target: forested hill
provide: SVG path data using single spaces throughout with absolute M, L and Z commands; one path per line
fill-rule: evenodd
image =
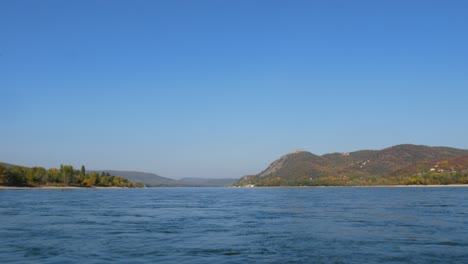
M 277 186 L 358 185 L 413 184 L 468 184 L 468 150 L 443 147 L 432 147 L 408 144 L 395 146 L 381 150 L 364 150 L 347 153 L 335 153 L 318 156 L 306 151 L 297 151 L 286 155 L 275 161 L 262 172 L 256 175 L 242 177 L 235 185 Z
M 52 168 L 47 170 L 42 167 L 37 167 L 29 168 L 22 166 L 13 165 L 4 163 L 0 163 L 0 185 L 9 186 L 63 186 L 68 186 L 91 187 L 95 186 L 106 187 L 143 187 L 143 184 L 139 183 L 134 183 L 124 177 L 112 175 L 108 173 L 87 172 L 83 165 L 79 171 L 75 169 L 70 165 L 61 165 L 60 168 Z

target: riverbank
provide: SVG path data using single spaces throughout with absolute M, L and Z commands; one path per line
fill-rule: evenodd
M 391 187 L 400 188 L 423 187 L 421 188 L 428 187 L 468 187 L 468 184 L 449 184 L 447 185 L 384 185 L 366 186 L 342 186 L 345 187 L 384 187 L 388 188 Z
M 128 187 L 104 187 L 100 186 L 90 187 L 67 186 L 42 186 L 32 187 L 6 186 L 0 186 L 0 190 L 71 190 L 98 189 L 132 189 Z
M 236 186 L 232 188 L 418 188 L 447 187 L 468 187 L 468 184 L 450 184 L 448 185 L 364 185 L 348 186 L 342 185 L 344 186 L 258 186 L 252 187 L 240 186 Z
M 360 186 L 270 186 L 252 187 L 255 188 L 435 188 L 458 187 L 468 187 L 468 184 L 453 184 L 449 185 L 382 185 Z M 134 189 L 127 187 L 107 187 L 97 186 L 89 187 L 67 186 L 45 186 L 29 187 L 7 186 L 0 186 L 0 190 L 89 190 L 96 189 L 94 190 L 109 189 Z M 248 188 L 246 187 L 228 187 L 231 188 Z M 213 187 L 216 188 L 224 188 L 222 187 Z M 197 188 L 197 187 L 190 187 L 188 188 Z M 164 187 L 167 188 L 173 188 L 171 187 Z M 198 187 L 199 189 L 204 187 Z M 160 188 L 165 188 L 163 187 L 157 187 Z

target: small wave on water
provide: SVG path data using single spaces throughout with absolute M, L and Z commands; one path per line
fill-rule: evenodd
M 407 188 L 403 189 L 387 188 L 309 188 L 299 189 L 280 188 L 247 190 L 236 188 L 150 188 L 146 189 L 76 190 L 65 192 L 26 190 L 0 191 L 0 262 L 5 263 L 232 263 L 468 263 L 468 227 L 465 216 L 468 211 L 468 193 L 465 188 Z

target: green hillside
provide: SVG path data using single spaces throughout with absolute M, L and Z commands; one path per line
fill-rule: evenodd
M 241 186 L 249 185 L 262 186 L 278 186 L 357 185 L 409 184 L 443 184 L 468 183 L 468 150 L 443 147 L 432 147 L 408 144 L 395 146 L 381 150 L 364 150 L 348 153 L 333 153 L 320 156 L 304 151 L 297 151 L 286 155 L 275 161 L 261 173 L 243 177 L 234 185 Z

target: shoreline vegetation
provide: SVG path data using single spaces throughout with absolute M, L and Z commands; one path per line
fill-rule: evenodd
M 375 185 L 347 186 L 286 186 L 268 186 L 254 187 L 257 188 L 276 188 L 280 189 L 285 188 L 440 188 L 446 188 L 450 187 L 455 188 L 468 188 L 468 184 L 449 184 L 445 185 Z M 0 185 L 0 191 L 3 190 L 101 190 L 105 189 L 109 190 L 124 189 L 132 189 L 136 187 L 103 187 L 95 186 L 91 187 L 69 186 L 37 186 L 33 187 L 29 186 L 4 186 Z M 151 188 L 195 188 L 193 187 L 148 187 Z M 251 188 L 244 186 L 226 186 L 225 188 Z M 222 188 L 224 187 L 205 187 L 208 188 Z
M 94 186 L 90 187 L 76 186 L 8 186 L 0 185 L 0 190 L 89 190 L 110 189 L 124 189 L 137 188 L 135 187 L 106 187 Z
M 84 164 L 80 170 L 76 170 L 70 165 L 61 165 L 60 168 L 52 168 L 47 170 L 42 167 L 35 167 L 29 168 L 17 165 L 9 166 L 0 163 L 0 188 L 5 189 L 9 188 L 62 189 L 87 188 L 140 188 L 145 186 L 141 183 L 134 183 L 123 177 L 110 175 L 107 171 L 100 174 L 96 172 L 87 173 Z
M 468 171 L 462 171 L 426 172 L 414 174 L 409 176 L 370 176 L 366 177 L 356 176 L 345 177 L 325 176 L 314 178 L 310 178 L 303 177 L 288 179 L 289 178 L 271 177 L 261 178 L 253 176 L 246 176 L 233 185 L 237 187 L 368 187 L 419 186 L 468 186 Z
M 314 178 L 301 177 L 293 178 L 269 177 L 264 178 L 253 176 L 247 176 L 242 178 L 233 186 L 246 187 L 286 187 L 290 186 L 303 187 L 372 187 L 411 186 L 468 186 L 468 172 L 465 167 L 462 171 L 453 171 L 441 170 L 440 172 L 436 171 L 419 172 L 419 173 L 407 176 L 351 176 L 345 177 L 329 176 L 325 176 Z

